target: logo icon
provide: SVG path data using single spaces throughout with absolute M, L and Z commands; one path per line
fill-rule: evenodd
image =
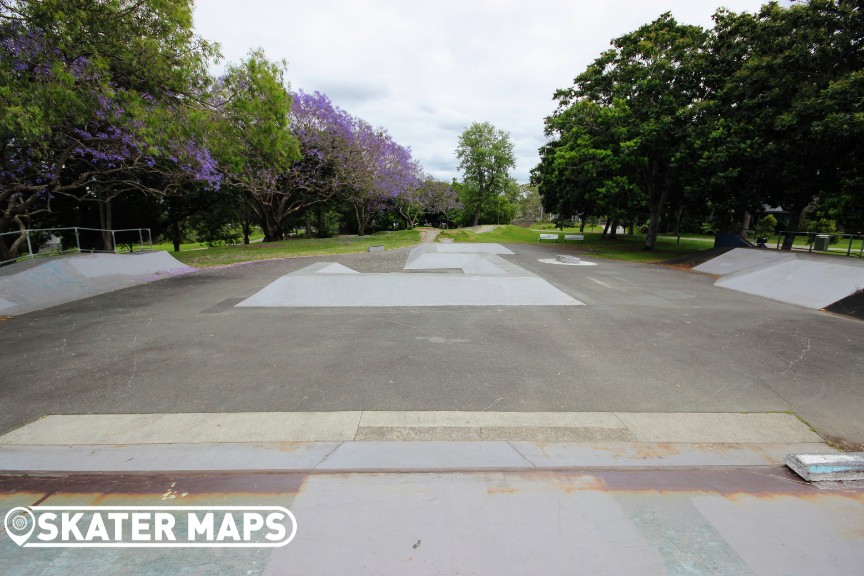
M 7 534 L 13 542 L 20 546 L 24 544 L 33 532 L 36 525 L 36 521 L 34 515 L 29 509 L 22 507 L 17 507 L 10 510 L 6 515 L 4 519 L 4 527 Z

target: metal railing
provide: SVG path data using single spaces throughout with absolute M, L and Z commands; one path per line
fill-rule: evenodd
M 10 236 L 19 237 L 24 234 L 26 240 L 27 252 L 14 258 L 0 261 L 0 265 L 27 259 L 73 253 L 111 253 L 134 252 L 136 244 L 140 251 L 152 251 L 152 237 L 150 228 L 124 229 L 111 230 L 80 227 L 65 227 L 61 228 L 29 229 L 0 233 L 0 237 Z M 89 245 L 86 241 L 82 248 L 82 234 L 99 233 L 96 244 L 102 241 L 105 233 L 110 233 L 112 250 L 99 249 Z M 64 236 L 74 237 L 74 247 L 69 243 L 69 247 L 64 247 Z M 125 246 L 128 250 L 118 249 L 118 246 Z M 118 233 L 122 242 L 118 245 Z M 54 235 L 55 231 L 62 234 L 60 236 Z
M 837 244 L 844 244 L 843 240 L 848 239 L 848 243 L 846 247 L 845 254 L 847 256 L 853 255 L 853 245 L 856 239 L 861 240 L 861 244 L 858 250 L 857 257 L 861 259 L 864 254 L 864 234 L 849 234 L 834 232 L 808 232 L 786 231 L 778 231 L 777 236 L 776 248 L 779 250 L 786 236 L 791 234 L 797 237 L 806 235 L 808 238 L 806 245 L 807 252 L 813 252 L 817 236 L 826 236 L 839 238 Z M 834 253 L 842 253 L 842 247 L 838 245 L 838 249 L 830 250 L 825 250 L 825 252 Z M 793 241 L 793 249 L 804 250 L 803 246 L 795 246 Z

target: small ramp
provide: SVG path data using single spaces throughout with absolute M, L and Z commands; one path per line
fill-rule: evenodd
M 864 262 L 838 257 L 738 248 L 693 268 L 698 272 L 720 276 L 715 282 L 715 286 L 764 297 L 813 309 L 824 309 L 864 289 Z
M 82 254 L 11 265 L 0 269 L 0 315 L 14 316 L 46 308 L 147 282 L 196 270 L 192 267 L 183 264 L 164 251 L 127 254 Z

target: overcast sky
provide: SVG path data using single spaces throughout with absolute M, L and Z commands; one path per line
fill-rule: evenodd
M 712 15 L 721 4 L 734 11 L 756 11 L 762 0 L 610 0 L 349 0 L 316 0 L 301 2 L 270 0 L 196 0 L 195 25 L 200 36 L 221 44 L 226 61 L 237 63 L 252 49 L 262 47 L 271 60 L 287 59 L 290 89 L 325 92 L 336 105 L 376 126 L 385 127 L 400 144 L 410 147 L 427 172 L 445 181 L 460 176 L 454 152 L 461 132 L 471 123 L 487 121 L 511 134 L 518 161 L 512 175 L 520 182 L 528 182 L 529 172 L 539 161 L 537 150 L 543 143 L 543 118 L 554 111 L 553 91 L 571 85 L 573 78 L 610 45 L 610 40 L 657 18 L 667 10 L 680 22 L 710 27 Z

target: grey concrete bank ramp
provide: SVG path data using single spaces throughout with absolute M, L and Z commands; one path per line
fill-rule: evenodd
M 282 277 L 236 305 L 241 308 L 315 307 L 332 308 L 344 307 L 485 306 L 577 306 L 583 304 L 527 270 L 502 258 L 498 254 L 514 254 L 510 250 L 498 244 L 444 244 L 424 243 L 411 250 L 402 273 L 359 273 L 345 266 L 326 263 L 317 263 Z M 433 273 L 449 271 L 453 274 Z
M 128 254 L 83 254 L 25 261 L 0 268 L 0 316 L 14 316 L 168 277 L 191 272 L 195 269 L 181 263 L 164 251 Z
M 714 284 L 717 286 L 764 297 L 813 309 L 822 309 L 864 290 L 864 262 L 858 259 L 833 256 L 772 251 L 743 248 L 737 248 L 693 268 L 699 272 L 720 276 Z

